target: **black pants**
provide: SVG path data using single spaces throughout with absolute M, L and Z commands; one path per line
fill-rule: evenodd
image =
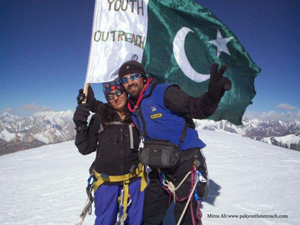
M 169 195 L 162 187 L 160 181 L 159 174 L 157 170 L 152 170 L 149 174 L 150 181 L 145 191 L 144 209 L 143 214 L 143 219 L 144 225 L 158 225 L 162 224 L 166 212 L 169 206 Z M 196 167 L 202 174 L 207 179 L 207 169 L 204 157 L 199 149 L 191 149 L 191 150 L 182 151 L 179 162 L 174 168 L 166 169 L 162 169 L 162 171 L 165 175 L 168 180 L 172 181 L 176 188 L 188 172 L 192 170 L 195 156 L 200 164 Z M 190 175 L 176 192 L 176 196 L 180 198 L 186 197 L 189 194 L 191 186 L 190 179 Z M 181 215 L 187 202 L 188 201 L 182 202 L 176 202 L 174 209 L 174 214 L 176 222 L 178 222 Z M 197 192 L 200 197 L 205 198 L 207 191 L 207 185 L 200 182 L 196 189 Z M 188 225 L 192 224 L 189 207 L 183 218 L 181 225 Z M 195 199 L 196 198 L 192 197 L 194 213 L 196 216 L 196 204 Z

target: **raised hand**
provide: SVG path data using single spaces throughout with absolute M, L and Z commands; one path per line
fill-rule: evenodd
M 211 67 L 210 78 L 208 92 L 209 97 L 214 100 L 220 100 L 226 91 L 230 90 L 231 88 L 231 82 L 228 78 L 223 76 L 227 68 L 227 65 L 224 65 L 220 67 L 220 70 L 218 64 L 213 64 Z

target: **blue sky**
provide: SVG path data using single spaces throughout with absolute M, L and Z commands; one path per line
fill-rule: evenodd
M 82 87 L 84 83 L 88 60 L 92 27 L 94 0 L 0 0 L 0 11 L 0 113 L 6 111 L 18 115 L 28 115 L 38 111 L 51 110 L 58 111 L 76 108 L 76 98 L 78 89 Z M 270 0 L 266 1 L 256 0 L 247 1 L 235 0 L 197 0 L 201 5 L 208 8 L 226 25 L 234 32 L 253 59 L 262 70 L 259 76 L 255 79 L 256 95 L 251 106 L 247 110 L 247 115 L 252 117 L 268 119 L 300 118 L 300 55 L 299 51 L 300 29 L 300 0 Z M 93 84 L 97 98 L 103 98 L 99 84 Z

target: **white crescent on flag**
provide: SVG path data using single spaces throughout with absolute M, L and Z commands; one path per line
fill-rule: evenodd
M 182 27 L 177 33 L 174 39 L 173 44 L 173 48 L 174 56 L 180 68 L 185 75 L 196 82 L 203 82 L 209 79 L 210 78 L 210 74 L 202 74 L 195 71 L 189 62 L 189 61 L 186 55 L 184 45 L 186 36 L 189 32 L 193 32 L 190 28 L 184 27 Z

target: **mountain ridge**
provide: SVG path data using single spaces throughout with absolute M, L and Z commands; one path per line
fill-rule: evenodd
M 74 112 L 70 110 L 57 112 L 51 111 L 33 113 L 33 115 L 24 117 L 11 114 L 7 112 L 0 114 L 0 155 L 11 153 L 44 145 L 58 143 L 75 139 L 75 126 L 72 119 Z M 270 144 L 286 148 L 300 151 L 300 121 L 286 122 L 275 120 L 267 120 L 249 119 L 245 118 L 243 121 L 243 125 L 237 126 L 227 121 L 220 121 L 216 122 L 211 120 L 194 120 L 197 129 L 200 129 L 231 133 L 247 137 Z
M 75 138 L 75 132 L 74 128 L 75 126 L 72 120 L 73 114 L 73 110 L 66 110 L 68 111 L 53 112 L 55 111 L 39 112 L 32 115 L 24 117 L 12 115 L 8 113 L 2 113 L 0 116 L 0 155 L 14 152 L 27 149 L 41 146 L 47 144 L 52 144 L 72 140 Z
M 281 121 L 277 120 L 260 120 L 256 119 L 250 120 L 246 118 L 243 121 L 243 125 L 238 126 L 231 123 L 227 121 L 220 121 L 216 122 L 211 120 L 194 120 L 196 127 L 200 129 L 216 131 L 232 133 L 267 143 L 286 148 L 300 151 L 300 121 L 286 122 Z

